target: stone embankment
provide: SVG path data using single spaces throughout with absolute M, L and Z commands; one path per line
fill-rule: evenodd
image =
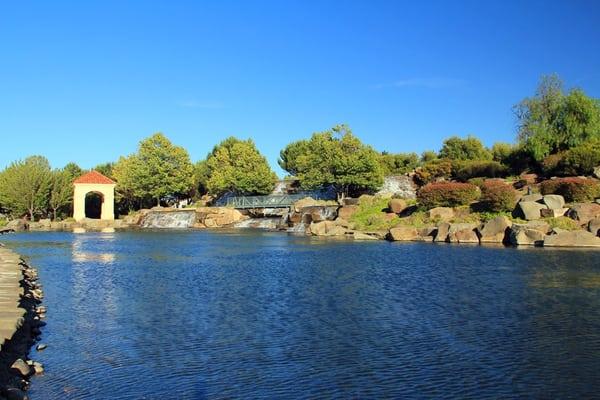
M 42 289 L 38 282 L 37 271 L 26 264 L 18 255 L 4 247 L 0 247 L 0 399 L 28 399 L 26 392 L 29 385 L 29 379 L 33 374 L 43 374 L 43 368 L 41 364 L 28 359 L 29 350 L 41 333 L 40 328 L 45 324 L 42 320 L 45 316 L 46 309 L 40 305 L 43 295 Z M 39 344 L 38 349 L 45 349 L 45 345 Z

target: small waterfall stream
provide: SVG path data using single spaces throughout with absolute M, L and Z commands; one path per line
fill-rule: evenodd
M 156 228 L 160 229 L 165 228 L 171 229 L 178 228 L 191 228 L 195 222 L 196 216 L 195 210 L 171 210 L 169 211 L 151 211 L 146 215 L 141 223 L 141 228 Z

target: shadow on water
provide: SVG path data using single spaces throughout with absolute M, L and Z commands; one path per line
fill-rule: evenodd
M 32 379 L 31 399 L 368 398 L 593 398 L 600 388 L 600 252 L 399 243 L 326 240 L 251 230 L 218 232 L 194 231 L 129 232 L 106 234 L 35 233 L 6 236 L 7 245 L 33 260 L 45 289 L 48 323 L 42 334 L 49 348 L 32 356 L 45 364 L 46 375 Z

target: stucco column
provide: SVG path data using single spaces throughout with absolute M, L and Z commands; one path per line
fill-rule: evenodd
M 85 203 L 86 193 L 84 188 L 79 185 L 75 185 L 74 191 L 73 208 L 73 218 L 77 221 L 82 221 L 85 217 Z
M 103 196 L 103 200 L 101 210 L 101 220 L 114 220 L 114 185 L 105 185 L 110 187 L 110 188 L 102 192 Z

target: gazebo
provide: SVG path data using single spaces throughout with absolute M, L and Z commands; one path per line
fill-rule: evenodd
M 109 178 L 94 170 L 85 174 L 74 180 L 73 216 L 76 221 L 80 221 L 86 218 L 86 198 L 91 192 L 99 195 L 101 202 L 100 220 L 114 220 L 114 190 L 116 183 Z

